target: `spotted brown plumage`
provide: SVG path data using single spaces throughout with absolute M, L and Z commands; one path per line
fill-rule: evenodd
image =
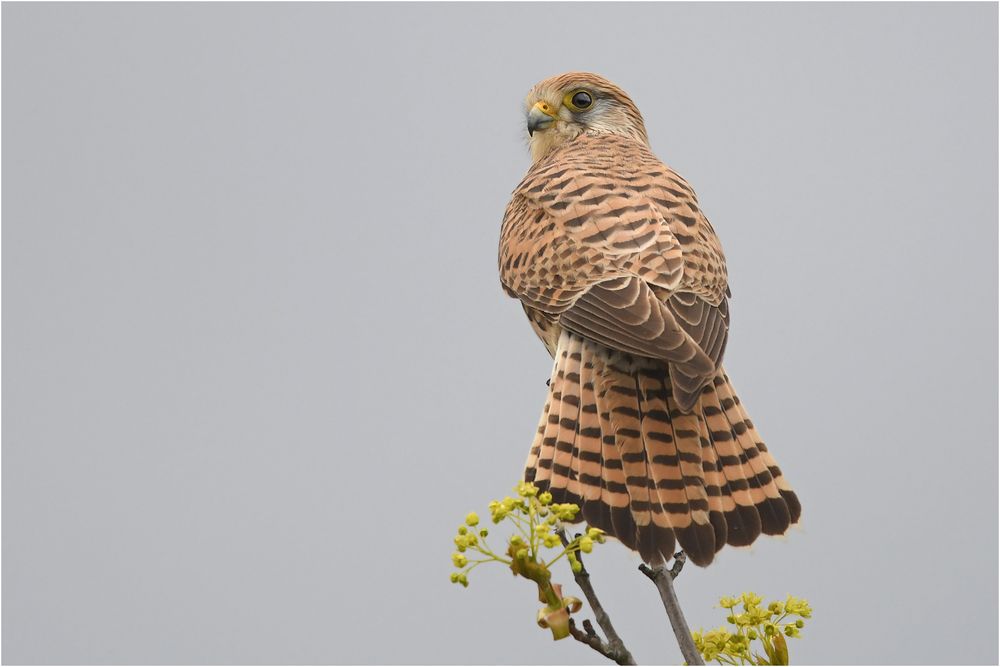
M 533 328 L 554 358 L 547 402 L 526 464 L 525 478 L 552 493 L 555 501 L 579 503 L 583 519 L 638 551 L 648 563 L 665 562 L 679 543 L 694 563 L 707 566 L 723 545 L 748 546 L 761 534 L 780 535 L 800 519 L 800 504 L 735 394 L 721 363 L 729 331 L 728 280 L 722 247 L 687 181 L 652 155 L 640 112 L 622 89 L 595 74 L 571 73 L 540 82 L 527 97 L 527 113 L 533 164 L 513 194 L 503 219 L 498 260 L 504 291 L 520 300 Z

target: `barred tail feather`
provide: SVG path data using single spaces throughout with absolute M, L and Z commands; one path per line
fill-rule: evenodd
M 685 493 L 688 510 L 684 525 L 673 524 L 673 528 L 678 542 L 693 563 L 704 566 L 712 562 L 715 552 L 715 531 L 709 520 L 709 504 L 704 482 L 704 472 L 702 464 L 700 433 L 696 414 L 682 412 L 671 395 L 667 401 L 676 446 L 678 463 Z
M 710 439 L 706 420 L 704 414 L 696 411 L 699 427 L 699 438 L 702 449 L 702 466 L 705 473 L 705 486 L 709 507 L 709 520 L 713 527 L 716 553 L 728 542 L 728 525 L 725 518 L 726 500 L 733 500 L 722 495 L 723 484 L 721 471 L 715 451 Z
M 591 355 L 586 359 L 581 359 L 580 388 L 580 409 L 573 456 L 572 470 L 575 483 L 570 485 L 570 494 L 580 496 L 583 517 L 588 516 L 589 510 L 598 509 L 600 504 L 602 465 L 601 442 L 602 433 L 598 416 L 594 379 L 594 363 Z
M 669 393 L 661 373 L 641 371 L 637 375 L 639 387 L 639 402 L 641 414 L 642 439 L 645 444 L 647 467 L 650 476 L 648 483 L 651 493 L 652 524 L 651 528 L 652 538 L 659 556 L 647 562 L 667 562 L 673 556 L 676 545 L 671 519 L 671 512 L 678 514 L 678 508 L 687 505 L 679 468 L 674 462 L 676 458 L 676 450 L 673 444 L 673 435 L 666 402 Z
M 604 526 L 597 526 L 617 538 L 631 549 L 636 549 L 638 540 L 635 521 L 630 510 L 630 500 L 621 451 L 618 441 L 618 431 L 614 425 L 621 417 L 613 413 L 615 405 L 615 396 L 609 394 L 609 388 L 614 387 L 614 369 L 602 362 L 596 369 L 598 376 L 598 413 L 602 431 L 602 450 L 603 462 L 602 485 L 602 503 L 608 507 L 610 516 L 610 530 Z
M 555 502 L 572 502 L 582 506 L 581 519 L 620 540 L 652 565 L 668 561 L 678 543 L 696 565 L 707 566 L 724 544 L 746 546 L 762 534 L 782 534 L 799 519 L 801 508 L 797 498 L 753 426 L 722 369 L 701 392 L 693 410 L 685 412 L 674 399 L 667 365 L 616 353 L 564 330 L 558 341 L 548 399 L 526 464 L 525 479 L 552 493 Z
M 739 400 L 732 391 L 724 376 L 717 376 L 712 385 L 720 400 L 727 428 L 718 436 L 727 438 L 731 442 L 736 442 L 739 462 L 761 524 L 761 530 L 764 534 L 773 535 L 784 534 L 790 523 L 788 507 L 782 499 L 770 473 L 762 462 L 757 444 L 737 409 Z M 706 393 L 711 393 L 712 389 L 706 388 Z
M 721 368 L 713 383 L 725 405 L 733 404 L 724 411 L 733 434 L 738 440 L 746 455 L 756 483 L 760 483 L 764 489 L 767 499 L 758 509 L 762 519 L 764 534 L 775 535 L 783 534 L 791 524 L 797 523 L 801 514 L 801 504 L 766 447 L 735 392 L 727 375 Z
M 580 394 L 580 370 L 582 339 L 574 337 L 569 339 L 565 349 L 564 366 L 558 372 L 561 383 L 560 389 L 561 393 L 559 410 L 549 417 L 549 421 L 554 423 L 556 441 L 554 447 L 550 486 L 553 491 L 553 501 L 558 503 L 571 502 L 579 503 L 580 499 L 579 494 L 573 494 L 570 486 L 578 487 L 578 482 L 571 479 L 573 450 L 576 446 L 576 435 L 579 418 Z
M 706 422 L 710 444 L 715 453 L 723 482 L 722 495 L 729 501 L 725 503 L 724 517 L 727 523 L 727 543 L 733 546 L 746 546 L 754 542 L 761 532 L 761 520 L 747 480 L 747 474 L 743 467 L 739 447 L 733 436 L 714 383 L 704 389 L 700 398 L 701 410 Z

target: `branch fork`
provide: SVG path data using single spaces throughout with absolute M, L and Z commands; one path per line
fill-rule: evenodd
M 583 592 L 596 618 L 608 641 L 603 640 L 597 633 L 589 619 L 583 621 L 583 631 L 577 628 L 574 621 L 570 620 L 570 632 L 574 639 L 588 646 L 619 665 L 633 665 L 637 664 L 617 633 L 608 615 L 601 604 L 590 581 L 590 576 L 582 560 L 582 554 L 578 553 L 577 558 L 580 564 L 579 572 L 574 572 L 574 577 L 577 584 Z M 560 529 L 558 535 L 565 547 L 569 542 L 564 530 Z
M 581 567 L 574 574 L 575 581 L 583 592 L 607 640 L 602 639 L 589 619 L 582 621 L 582 631 L 573 619 L 569 619 L 569 632 L 572 637 L 619 665 L 636 665 L 635 660 L 616 631 L 607 613 L 602 606 L 590 581 L 590 575 L 583 563 L 581 554 L 577 554 Z M 683 657 L 688 665 L 704 665 L 701 655 L 695 646 L 672 584 L 682 570 L 686 561 L 686 556 L 683 551 L 674 554 L 674 561 L 669 570 L 664 564 L 652 569 L 644 563 L 638 569 L 655 584 L 659 592 Z M 570 543 L 563 528 L 556 532 L 564 546 Z

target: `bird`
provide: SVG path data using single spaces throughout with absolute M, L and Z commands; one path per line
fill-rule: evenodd
M 521 303 L 531 325 L 554 360 L 542 416 L 525 465 L 523 478 L 558 503 L 577 503 L 580 519 L 618 540 L 653 566 L 672 559 L 678 546 L 695 565 L 708 566 L 724 545 L 749 546 L 762 534 L 781 535 L 801 519 L 801 504 L 738 398 L 722 364 L 730 324 L 728 276 L 722 246 L 689 183 L 652 153 L 642 114 L 625 91 L 601 75 L 571 71 L 539 82 L 529 91 L 524 108 L 532 164 L 512 194 L 501 225 L 498 259 L 501 288 Z

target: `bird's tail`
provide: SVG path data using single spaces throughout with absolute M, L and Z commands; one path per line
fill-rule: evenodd
M 553 495 L 554 502 L 574 502 L 582 507 L 582 518 L 638 552 L 651 565 L 669 560 L 678 542 L 691 561 L 704 567 L 724 545 L 746 546 L 761 534 L 780 535 L 800 519 L 800 504 L 750 420 L 721 368 L 690 412 L 682 412 L 673 399 L 666 364 L 619 354 L 565 331 L 559 339 L 548 398 L 526 465 L 525 478 Z

